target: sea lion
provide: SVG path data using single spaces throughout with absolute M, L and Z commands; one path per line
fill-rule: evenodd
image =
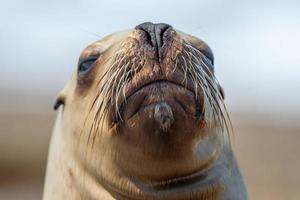
M 130 30 L 112 34 L 88 46 L 80 56 L 77 70 L 59 96 L 54 107 L 59 110 L 50 146 L 43 200 L 77 199 L 124 200 L 182 200 L 187 199 L 204 200 L 242 200 L 247 199 L 245 186 L 230 144 L 229 136 L 231 125 L 224 102 L 224 93 L 214 74 L 214 59 L 212 51 L 206 43 L 196 37 L 177 31 L 167 24 L 146 22 Z

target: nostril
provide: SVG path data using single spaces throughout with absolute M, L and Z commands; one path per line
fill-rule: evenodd
M 161 23 L 162 24 L 157 24 L 155 27 L 155 33 L 157 44 L 158 47 L 162 47 L 164 42 L 164 36 L 167 30 L 171 27 L 170 25 Z
M 150 22 L 146 22 L 136 26 L 136 29 L 139 29 L 143 31 L 144 33 L 146 42 L 150 43 L 153 47 L 162 47 L 164 43 L 165 34 L 166 32 L 171 26 L 167 24 L 162 23 L 156 24 Z
M 136 29 L 138 29 L 144 32 L 143 33 L 143 34 L 145 38 L 145 42 L 150 43 L 150 45 L 155 46 L 156 46 L 155 31 L 154 24 L 150 22 L 146 22 L 141 24 L 137 26 L 136 25 Z
M 145 41 L 147 42 L 152 46 L 156 46 L 155 43 L 156 43 L 155 39 L 151 34 L 150 32 L 143 30 L 145 34 L 144 33 L 145 37 Z

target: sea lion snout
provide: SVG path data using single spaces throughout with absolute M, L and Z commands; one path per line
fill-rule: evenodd
M 142 30 L 146 35 L 147 37 L 143 41 L 153 46 L 154 47 L 162 47 L 165 40 L 169 33 L 168 29 L 172 29 L 173 28 L 169 25 L 164 23 L 160 23 L 156 24 L 150 22 L 146 22 L 136 26 L 136 29 Z
M 166 150 L 174 149 L 174 146 L 180 146 L 192 143 L 200 135 L 197 131 L 200 126 L 203 122 L 204 104 L 204 94 L 200 83 L 202 77 L 197 76 L 199 68 L 197 64 L 199 57 L 190 46 L 188 48 L 189 43 L 180 33 L 175 31 L 172 26 L 162 23 L 156 24 L 147 22 L 137 26 L 122 43 L 119 50 L 119 54 L 116 56 L 117 64 L 113 66 L 116 76 L 111 78 L 111 87 L 115 88 L 115 92 L 111 93 L 116 95 L 111 97 L 113 101 L 110 111 L 111 117 L 108 122 L 112 127 L 116 126 L 119 134 L 115 134 L 120 138 L 126 135 L 126 141 L 132 144 L 143 144 L 143 149 L 155 156 Z M 155 149 L 160 150 L 157 153 Z
M 135 27 L 135 29 L 139 31 L 141 33 L 142 37 L 141 36 L 141 41 L 144 45 L 148 47 L 147 49 L 154 52 L 157 54 L 159 59 L 162 55 L 162 50 L 165 45 L 169 40 L 171 36 L 171 31 L 174 30 L 170 25 L 164 23 L 160 23 L 156 24 L 151 22 L 145 22 Z

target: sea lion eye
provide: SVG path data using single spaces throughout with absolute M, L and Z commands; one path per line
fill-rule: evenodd
M 214 63 L 213 59 L 207 56 L 206 57 L 208 62 L 212 65 L 214 65 Z
M 93 67 L 95 62 L 97 59 L 97 57 L 93 56 L 94 57 L 89 57 L 85 59 L 84 59 L 81 61 L 79 63 L 78 71 L 80 75 L 84 75 L 88 73 Z
M 201 51 L 205 57 L 205 61 L 209 63 L 209 64 L 213 66 L 214 64 L 214 58 L 212 53 L 210 52 L 205 51 Z

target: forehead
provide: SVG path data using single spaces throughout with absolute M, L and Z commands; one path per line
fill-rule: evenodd
M 87 46 L 82 52 L 80 58 L 82 58 L 95 55 L 96 56 L 114 46 L 119 44 L 123 41 L 132 33 L 133 29 L 129 29 L 131 30 L 127 30 L 113 33 L 109 35 L 108 35 L 101 39 Z M 178 30 L 175 31 L 185 40 L 188 41 L 194 46 L 199 49 L 203 50 L 212 54 L 212 51 L 210 47 L 202 40 L 196 37 Z
M 101 39 L 87 46 L 82 52 L 80 57 L 86 57 L 94 55 L 98 55 L 102 52 L 104 52 L 116 44 L 118 44 L 122 41 L 128 37 L 128 35 L 133 31 L 131 30 L 125 30 L 127 31 L 122 31 L 118 32 L 108 35 Z

